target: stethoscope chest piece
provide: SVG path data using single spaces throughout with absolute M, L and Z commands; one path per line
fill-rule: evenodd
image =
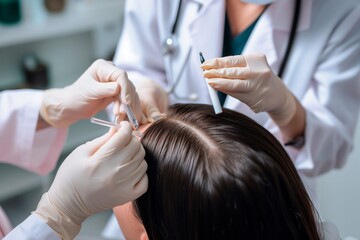
M 162 46 L 162 52 L 164 55 L 173 54 L 175 51 L 175 47 L 176 49 L 174 38 L 172 34 L 171 36 L 167 37 L 164 42 Z

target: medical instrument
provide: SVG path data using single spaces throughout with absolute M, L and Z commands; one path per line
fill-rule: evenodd
M 284 72 L 295 40 L 298 24 L 300 19 L 301 7 L 301 0 L 296 0 L 294 6 L 292 23 L 291 24 L 291 29 L 288 42 L 286 49 L 285 54 L 281 62 L 278 74 L 279 77 L 282 78 Z M 176 16 L 169 35 L 165 40 L 162 46 L 162 50 L 163 54 L 171 56 L 175 52 L 177 45 L 176 47 L 176 42 L 175 37 L 178 25 L 180 14 L 181 12 L 182 0 L 179 0 Z M 178 96 L 175 92 L 177 86 L 181 78 L 181 76 L 185 68 L 185 63 L 180 70 L 180 72 L 177 77 L 173 84 L 170 85 L 167 91 L 168 94 L 173 94 L 175 98 L 182 100 L 188 100 L 193 101 L 197 100 L 198 96 L 196 93 L 192 93 L 186 97 Z M 187 63 L 190 56 L 191 48 L 184 62 Z M 200 5 L 199 10 L 200 10 L 202 5 Z
M 119 124 L 114 123 L 97 118 L 93 117 L 90 119 L 91 123 L 92 123 L 108 127 L 119 127 Z
M 135 130 L 138 130 L 139 128 L 139 124 L 131 108 L 128 104 L 123 104 L 125 112 L 130 123 Z M 118 116 L 116 116 L 114 120 L 115 125 L 118 121 Z
M 127 115 L 129 121 L 133 127 L 136 131 L 139 129 L 139 124 L 131 108 L 128 104 L 124 104 L 124 108 Z
M 97 124 L 103 126 L 112 128 L 110 127 L 113 127 L 120 128 L 120 124 L 115 123 L 104 120 L 94 117 L 93 116 L 90 120 L 91 123 Z M 142 133 L 136 129 L 137 130 L 133 131 L 134 135 L 138 137 L 142 137 Z
M 128 120 L 134 129 L 137 130 L 139 129 L 139 124 L 132 109 L 131 109 L 130 105 L 124 103 L 122 104 L 125 112 L 127 116 Z M 119 122 L 118 121 L 118 116 L 116 116 L 114 120 L 115 123 Z M 120 100 L 121 102 L 121 99 Z
M 217 93 L 218 92 L 214 89 L 208 84 L 207 85 L 211 100 L 215 113 L 216 114 L 222 113 L 222 109 L 221 106 Z M 200 60 L 201 64 L 205 62 L 205 60 L 202 54 L 202 52 L 199 52 Z M 205 80 L 207 81 L 206 77 Z

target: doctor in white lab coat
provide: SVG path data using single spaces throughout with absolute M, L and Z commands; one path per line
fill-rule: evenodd
M 295 38 L 281 81 L 285 83 L 286 88 L 297 100 L 304 112 L 303 132 L 293 139 L 305 139 L 304 145 L 286 147 L 298 171 L 305 175 L 304 180 L 309 192 L 313 196 L 315 189 L 315 182 L 313 177 L 343 166 L 348 155 L 352 148 L 354 131 L 359 110 L 360 94 L 360 2 L 356 0 L 302 0 L 300 16 Z M 203 53 L 206 59 L 222 57 L 226 6 L 231 0 L 183 0 L 178 12 L 179 1 L 151 0 L 146 1 L 132 0 L 126 2 L 124 27 L 114 60 L 115 64 L 128 72 L 129 79 L 135 84 L 143 105 L 144 113 L 149 117 L 165 110 L 168 103 L 185 102 L 211 103 L 207 87 L 199 61 L 199 52 Z M 265 55 L 273 74 L 278 72 L 285 53 L 291 30 L 295 0 L 244 0 L 260 5 L 266 3 L 270 3 L 259 16 L 258 20 L 241 54 L 261 53 Z M 228 95 L 223 107 L 236 110 L 251 117 L 275 135 L 281 142 L 285 143 L 282 132 L 266 111 L 256 113 L 245 103 Z M 172 34 L 173 51 L 164 51 L 165 41 Z M 178 20 L 175 25 L 176 16 L 179 11 Z
M 105 108 L 110 102 L 118 102 L 120 91 L 122 101 L 132 105 L 134 110 L 138 108 L 139 102 L 134 87 L 127 78 L 125 73 L 108 62 L 98 59 L 73 85 L 60 89 L 50 89 L 45 91 L 35 90 L 21 90 L 5 91 L 0 93 L 0 143 L 1 153 L 0 162 L 11 164 L 39 174 L 46 174 L 53 170 L 60 154 L 67 135 L 67 127 L 78 120 L 88 118 Z M 131 189 L 132 183 L 125 179 L 137 177 L 136 182 L 140 182 L 146 171 L 146 164 L 143 160 L 140 141 L 132 140 L 130 124 L 125 124 L 124 129 L 117 132 L 113 131 L 100 138 L 86 144 L 76 149 L 65 161 L 48 193 L 44 195 L 35 213 L 31 215 L 8 235 L 12 228 L 4 212 L 0 209 L 0 239 L 6 235 L 11 239 L 57 239 L 61 236 L 72 236 L 78 232 L 81 221 L 71 224 L 71 214 L 78 216 L 82 209 L 77 209 L 76 200 L 83 201 L 81 206 L 86 207 L 86 213 L 83 217 L 89 216 L 97 211 L 110 209 L 120 203 L 129 201 L 143 193 L 147 186 L 145 177 L 139 187 Z M 99 181 L 92 183 L 90 189 L 82 184 L 91 181 L 91 177 L 96 179 L 99 174 L 104 182 Z M 116 173 L 112 170 L 123 164 L 121 157 L 127 162 L 126 167 Z M 97 161 L 103 165 L 88 175 L 89 167 L 96 167 Z M 127 186 L 118 187 L 117 179 Z M 70 213 L 63 212 L 66 206 L 71 208 Z M 112 177 L 112 181 L 105 182 L 106 177 Z M 131 161 L 136 162 L 136 167 L 132 166 Z M 97 195 L 90 197 L 84 197 L 90 194 Z M 106 152 L 106 146 L 111 149 Z M 111 194 L 108 199 L 104 196 Z M 111 158 L 117 161 L 110 162 Z M 118 156 L 120 152 L 124 157 Z M 126 171 L 131 172 L 131 177 Z M 59 210 L 60 214 L 53 209 Z M 117 196 L 112 196 L 116 192 Z M 121 189 L 122 193 L 117 192 Z

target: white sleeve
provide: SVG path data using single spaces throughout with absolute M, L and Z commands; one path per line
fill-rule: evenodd
M 341 240 L 341 238 L 339 234 L 339 231 L 336 226 L 332 223 L 327 221 L 324 221 L 320 223 L 319 231 L 320 229 L 321 233 L 321 240 Z
M 125 2 L 124 24 L 121 37 L 118 44 L 114 59 L 114 64 L 127 72 L 130 80 L 138 82 L 145 78 L 155 81 L 165 89 L 165 73 L 164 60 L 161 49 L 161 40 L 159 36 L 159 31 L 157 21 L 157 12 L 156 7 L 157 5 L 154 0 L 143 1 L 139 0 L 133 0 Z
M 66 139 L 67 133 L 67 129 L 56 129 L 51 127 L 38 131 L 36 129 L 42 97 L 42 91 L 36 90 L 14 90 L 10 91 L 4 91 L 0 93 L 0 152 L 1 150 L 0 162 L 2 162 L 18 166 L 33 172 L 40 174 L 45 174 L 51 171 L 54 167 L 60 154 Z
M 334 168 L 339 168 L 343 166 L 353 146 L 353 141 L 357 120 L 359 114 L 360 96 L 360 3 L 358 6 L 352 9 L 334 30 L 320 57 L 318 65 L 314 72 L 313 81 L 310 86 L 304 97 L 301 101 L 306 110 L 305 146 L 298 152 L 294 151 L 292 157 L 297 168 L 307 176 L 316 176 L 326 172 Z
M 58 240 L 60 239 L 56 233 L 40 218 L 34 214 L 31 214 L 30 216 L 8 234 L 5 236 L 4 240 L 19 240 L 17 239 L 26 240 Z

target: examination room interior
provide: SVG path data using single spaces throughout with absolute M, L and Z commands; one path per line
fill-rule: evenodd
M 4 12 L 0 11 L 0 91 L 12 89 L 32 88 L 43 89 L 55 87 L 63 87 L 70 84 L 80 76 L 90 65 L 94 60 L 100 58 L 111 60 L 121 33 L 125 0 L 30 0 L 0 0 L 0 5 L 11 3 L 21 4 L 17 13 L 13 8 L 6 13 L 13 17 L 1 16 Z M 354 142 L 354 147 L 344 167 L 319 177 L 318 184 L 319 212 L 323 219 L 333 222 L 338 228 L 341 236 L 352 236 L 360 239 L 360 173 L 360 122 L 358 122 Z M 14 227 L 24 220 L 36 206 L 43 192 L 48 189 L 57 169 L 47 176 L 39 176 L 30 172 L 16 167 L 0 163 L 0 204 L 6 212 Z M 59 163 L 76 147 L 107 132 L 107 128 L 91 124 L 89 120 L 83 120 L 70 127 L 68 138 L 62 153 Z M 86 220 L 77 239 L 109 239 L 103 233 L 104 227 L 113 212 L 109 211 L 92 216 Z M 100 117 L 104 119 L 108 116 L 101 112 Z

